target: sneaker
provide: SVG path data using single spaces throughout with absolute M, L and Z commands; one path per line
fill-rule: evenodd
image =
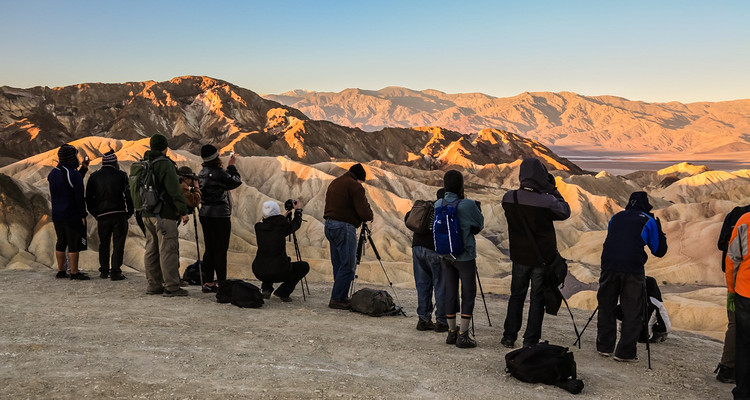
M 209 283 L 205 283 L 202 287 L 202 292 L 205 293 L 216 293 L 218 289 L 218 285 L 214 282 L 207 282 Z
M 113 281 L 117 281 L 126 279 L 126 277 L 120 272 L 115 272 L 111 274 L 110 279 Z
M 86 274 L 80 271 L 74 274 L 70 274 L 69 277 L 72 280 L 88 280 L 91 278 Z
M 69 277 L 66 271 L 58 271 L 55 277 L 58 279 L 68 278 Z
M 164 293 L 164 289 L 163 288 L 159 288 L 161 289 L 151 290 L 147 289 L 146 294 L 149 295 L 159 295 Z
M 735 375 L 734 368 L 727 367 L 719 364 L 714 372 L 717 373 L 716 378 L 719 382 L 732 384 L 736 383 L 735 379 Z
M 438 321 L 436 321 L 434 331 L 442 333 L 443 332 L 448 332 L 449 328 L 448 324 Z
M 109 278 L 109 274 L 110 275 L 108 271 L 106 272 L 100 272 L 100 277 L 101 279 L 105 279 Z
M 456 347 L 461 348 L 473 348 L 477 346 L 477 344 L 475 340 L 469 335 L 469 331 L 467 329 L 467 331 L 459 334 L 457 339 L 456 342 Z
M 347 310 L 351 309 L 351 307 L 349 301 L 347 300 L 344 301 L 330 300 L 328 306 L 329 308 L 336 309 Z
M 639 361 L 638 357 L 636 356 L 632 358 L 621 358 L 617 356 L 614 356 L 613 358 L 614 360 L 619 362 L 634 363 Z
M 163 297 L 187 296 L 189 292 L 186 290 L 181 288 L 177 288 L 179 289 L 173 291 L 165 290 L 164 289 Z
M 419 318 L 416 328 L 418 331 L 422 331 L 435 330 L 435 326 L 433 322 L 430 320 L 424 320 L 421 318 Z
M 501 340 L 501 345 L 507 348 L 514 348 L 515 345 L 515 341 L 508 338 L 507 337 L 503 337 Z
M 599 351 L 598 354 L 603 357 L 607 358 L 612 356 L 614 354 L 611 352 L 607 352 Z
M 262 290 L 263 299 L 270 299 L 272 292 L 272 290 L 268 290 L 266 289 Z
M 455 345 L 457 342 L 458 333 L 458 329 L 454 330 L 449 329 L 448 332 L 446 339 L 446 344 L 453 345 Z

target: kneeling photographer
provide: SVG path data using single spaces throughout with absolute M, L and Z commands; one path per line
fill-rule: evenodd
M 290 295 L 294 290 L 296 285 L 310 271 L 308 262 L 298 261 L 292 262 L 286 251 L 286 238 L 300 228 L 302 220 L 302 209 L 297 201 L 289 199 L 285 203 L 286 214 L 282 215 L 278 204 L 273 201 L 267 201 L 262 205 L 263 218 L 261 222 L 256 223 L 255 228 L 258 248 L 257 253 L 252 265 L 253 273 L 262 283 L 261 289 L 264 296 L 267 300 L 272 293 L 285 302 L 291 301 Z M 283 282 L 274 293 L 273 283 Z

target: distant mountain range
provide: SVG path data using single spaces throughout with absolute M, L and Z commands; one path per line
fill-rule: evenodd
M 406 128 L 383 128 L 373 133 L 324 121 L 312 120 L 298 110 L 261 97 L 251 91 L 223 81 L 201 76 L 185 76 L 162 82 L 136 82 L 117 84 L 88 83 L 58 88 L 38 87 L 23 89 L 0 86 L 0 133 L 2 165 L 52 149 L 64 143 L 90 136 L 127 140 L 137 140 L 158 133 L 168 136 L 172 149 L 184 149 L 196 154 L 202 144 L 213 143 L 224 152 L 235 151 L 240 155 L 283 156 L 307 163 L 328 161 L 332 159 L 366 161 L 376 160 L 426 169 L 451 165 L 473 168 L 488 164 L 512 162 L 520 158 L 534 156 L 541 158 L 550 168 L 580 173 L 581 169 L 567 160 L 556 155 L 542 144 L 507 131 L 486 128 L 469 136 L 438 127 Z
M 517 133 L 545 144 L 557 152 L 567 155 L 608 152 L 643 153 L 665 152 L 670 153 L 712 153 L 745 151 L 750 150 L 750 100 L 689 103 L 650 103 L 611 96 L 586 96 L 568 92 L 526 92 L 513 97 L 499 98 L 480 93 L 447 94 L 436 90 L 417 91 L 399 87 L 387 87 L 380 90 L 347 89 L 339 93 L 298 90 L 264 97 L 295 108 L 314 119 L 328 120 L 341 125 L 357 127 L 366 130 L 379 130 L 386 126 L 400 127 L 435 126 L 467 134 L 490 128 Z

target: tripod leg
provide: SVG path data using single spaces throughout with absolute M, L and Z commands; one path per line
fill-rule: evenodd
M 401 313 L 406 316 L 405 312 L 404 312 L 392 282 L 389 277 L 385 268 L 383 264 L 379 253 L 370 234 L 369 235 L 369 230 L 366 230 L 367 238 L 374 252 L 383 272 L 390 287 L 394 295 L 394 298 L 397 306 L 401 309 Z M 367 229 L 366 226 L 363 226 L 363 230 Z
M 487 306 L 485 297 L 478 272 L 478 269 L 475 269 L 478 284 L 486 313 L 488 319 L 488 323 L 490 327 L 492 326 Z M 473 318 L 472 320 L 472 325 L 473 323 Z
M 574 317 L 566 299 L 565 299 L 563 295 L 563 300 L 570 315 L 574 326 L 574 331 L 577 337 L 577 340 L 579 349 L 581 348 L 580 337 L 581 335 L 578 330 L 575 322 Z
M 194 227 L 196 244 L 197 254 L 197 260 L 199 269 L 201 288 L 203 288 L 203 284 L 204 284 L 203 280 L 202 263 L 200 256 L 199 240 L 198 233 L 198 227 L 197 216 L 195 210 L 196 209 L 193 209 L 193 213 Z
M 644 325 L 643 329 L 645 329 L 647 333 L 646 341 L 646 345 L 648 365 L 648 369 L 650 370 L 652 369 L 651 364 L 650 340 L 648 333 L 648 308 L 649 298 L 647 292 L 646 286 L 644 281 L 643 291 L 644 295 L 644 317 L 643 315 L 644 321 Z
M 579 335 L 576 341 L 573 345 L 578 345 L 580 349 L 580 346 L 581 338 L 586 329 L 596 314 L 598 310 L 598 306 L 597 306 L 584 326 Z

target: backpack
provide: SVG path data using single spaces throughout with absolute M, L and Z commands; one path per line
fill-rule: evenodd
M 407 228 L 416 233 L 421 234 L 427 234 L 431 233 L 435 212 L 434 203 L 426 200 L 416 200 L 413 205 L 405 222 Z
M 259 288 L 251 283 L 236 279 L 228 279 L 219 285 L 216 295 L 217 303 L 229 303 L 242 308 L 260 308 L 264 303 L 263 297 Z
M 364 288 L 359 290 L 352 295 L 350 300 L 351 310 L 357 312 L 376 317 L 397 315 L 402 313 L 401 308 L 396 306 L 391 296 L 387 291 L 368 288 Z
M 436 252 L 441 255 L 449 255 L 454 258 L 465 251 L 463 239 L 460 229 L 457 208 L 460 203 L 461 199 L 449 203 L 442 199 L 440 206 L 435 207 L 433 227 L 433 235 Z
M 558 386 L 574 394 L 580 393 L 584 386 L 582 381 L 576 379 L 576 365 L 573 354 L 568 348 L 556 345 L 551 345 L 547 340 L 538 344 L 511 351 L 505 355 L 506 365 L 506 372 L 510 373 L 513 377 L 527 383 L 541 383 Z
M 186 281 L 191 285 L 200 285 L 201 283 L 200 268 L 198 264 L 202 262 L 199 260 L 194 263 L 188 266 L 185 270 L 183 274 L 182 280 Z
M 153 166 L 156 162 L 168 160 L 165 156 L 158 156 L 152 160 L 142 159 L 132 164 L 129 175 L 131 195 L 135 210 L 141 212 L 146 212 L 155 215 L 159 214 L 163 205 L 163 201 L 160 190 L 157 187 L 154 180 Z

